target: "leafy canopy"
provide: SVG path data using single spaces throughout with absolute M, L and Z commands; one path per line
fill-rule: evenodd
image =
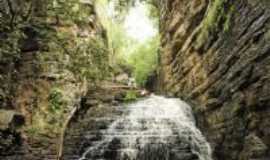
M 147 79 L 156 69 L 158 61 L 157 54 L 159 43 L 159 38 L 158 36 L 150 38 L 144 42 L 140 42 L 127 35 L 127 32 L 124 26 L 124 20 L 130 8 L 136 5 L 137 0 L 118 0 L 114 1 L 102 0 L 99 4 L 100 16 L 105 27 L 107 31 L 109 42 L 112 66 L 118 71 L 118 68 L 131 68 L 132 75 L 136 80 L 137 84 L 141 86 L 145 85 Z M 147 6 L 148 10 L 147 14 L 150 20 L 151 19 L 154 25 L 157 27 L 158 17 L 158 13 L 156 8 L 152 4 L 150 5 L 150 1 L 141 0 L 140 2 Z M 114 6 L 113 10 L 114 14 L 112 15 L 105 14 L 109 7 L 107 6 Z

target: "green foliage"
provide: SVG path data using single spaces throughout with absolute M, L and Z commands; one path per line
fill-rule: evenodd
M 28 135 L 32 136 L 32 137 L 37 135 L 39 132 L 39 128 L 37 128 L 33 126 L 29 126 L 29 127 L 25 129 L 27 130 L 25 130 Z
M 24 42 L 28 43 L 33 41 L 35 46 L 31 52 L 38 52 L 34 58 L 38 58 L 32 61 L 37 62 L 38 70 L 49 74 L 60 78 L 50 83 L 54 84 L 62 81 L 61 76 L 66 76 L 63 78 L 73 78 L 74 74 L 76 82 L 80 79 L 86 79 L 92 82 L 105 78 L 107 73 L 108 51 L 104 34 L 99 26 L 94 10 L 94 5 L 87 1 L 83 2 L 78 0 L 24 0 L 0 0 L 0 63 L 6 65 L 16 62 L 20 62 L 22 56 L 27 55 L 21 52 L 21 48 L 23 48 Z M 69 98 L 58 86 L 52 88 L 48 94 L 46 89 L 42 95 L 48 95 L 43 102 L 43 98 L 37 100 L 37 107 L 33 108 L 31 120 L 31 125 L 24 129 L 31 135 L 35 135 L 42 132 L 47 133 L 52 131 L 57 132 L 60 130 L 67 115 L 72 107 L 67 105 L 71 102 Z
M 118 17 L 122 17 L 122 15 L 124 15 L 128 12 L 130 8 L 135 6 L 137 2 L 142 3 L 144 3 L 148 5 L 150 5 L 155 8 L 155 13 L 157 10 L 158 4 L 158 0 L 115 0 L 114 3 L 115 3 L 114 8 L 118 13 L 117 14 Z M 108 0 L 110 2 L 114 0 Z
M 20 52 L 19 45 L 18 41 L 23 37 L 23 33 L 18 30 L 14 30 L 16 31 L 10 33 L 6 33 L 6 35 L 4 35 L 8 38 L 4 39 L 0 39 L 0 61 L 7 63 L 9 63 L 15 60 L 20 58 Z
M 137 83 L 142 86 L 144 85 L 149 75 L 154 72 L 157 66 L 157 51 L 159 43 L 159 37 L 150 38 L 149 40 L 142 43 L 128 36 L 124 27 L 123 21 L 120 20 L 105 14 L 108 4 L 108 0 L 104 0 L 99 2 L 98 8 L 100 11 L 99 16 L 101 17 L 103 25 L 104 25 L 107 31 L 110 53 L 110 65 L 113 67 L 116 74 L 122 71 L 129 73 L 131 69 L 132 75 L 136 79 Z M 120 16 L 121 18 L 125 18 L 127 12 L 131 7 L 135 5 L 135 0 L 128 1 L 124 0 L 125 1 L 114 1 L 116 16 Z M 148 15 L 156 26 L 158 26 L 158 14 L 157 10 L 153 5 L 149 5 L 150 1 L 144 4 L 148 9 Z
M 41 62 L 55 62 L 62 63 L 59 69 L 64 68 L 68 69 L 69 71 L 73 72 L 76 77 L 81 79 L 85 79 L 93 82 L 97 80 L 103 79 L 107 76 L 108 72 L 108 47 L 105 40 L 99 34 L 94 37 L 89 35 L 83 36 L 79 36 L 72 33 L 73 31 L 71 27 L 65 26 L 67 27 L 63 27 L 61 31 L 57 31 L 48 29 L 48 30 L 43 29 L 41 33 L 44 35 L 42 40 L 46 45 L 48 52 L 40 54 Z M 89 29 L 83 26 L 79 26 L 81 30 L 89 31 Z
M 50 17 L 55 17 L 57 21 L 57 23 L 63 23 L 63 22 L 68 24 L 71 23 L 83 24 L 87 24 L 89 17 L 93 11 L 95 9 L 91 5 L 86 2 L 83 3 L 83 2 L 76 0 L 53 0 L 47 2 L 47 12 Z
M 231 0 L 215 0 L 209 5 L 211 5 L 208 10 L 207 14 L 202 23 L 203 23 L 200 34 L 199 35 L 197 41 L 197 48 L 200 48 L 203 44 L 209 37 L 209 35 L 214 33 L 218 31 L 220 25 L 222 24 L 223 26 L 223 31 L 225 32 L 229 31 L 232 16 L 235 9 L 233 5 L 229 5 L 230 1 Z M 228 4 L 229 8 L 225 6 L 227 6 Z
M 137 98 L 137 93 L 134 91 L 128 91 L 125 96 L 124 100 L 125 102 L 129 102 L 137 100 L 138 96 Z
M 49 107 L 50 111 L 54 113 L 60 111 L 63 106 L 62 107 L 63 103 L 64 105 L 63 96 L 60 90 L 56 88 L 53 88 L 50 93 L 48 99 L 49 103 Z
M 126 35 L 125 29 L 123 25 L 123 22 L 119 21 L 114 17 L 110 17 L 113 15 L 108 15 L 108 7 L 109 5 L 107 0 L 100 0 L 102 1 L 98 1 L 98 5 L 97 6 L 99 13 L 99 17 L 104 27 L 106 28 L 108 41 L 108 46 L 110 54 L 109 57 L 109 65 L 113 67 L 114 68 L 116 68 L 119 63 L 121 64 L 125 63 L 123 58 L 126 51 L 130 44 L 134 41 Z
M 72 61 L 68 64 L 68 68 L 78 76 L 79 74 L 80 78 L 85 78 L 89 80 L 99 80 L 105 78 L 108 73 L 107 74 L 108 69 L 107 65 L 108 61 L 108 52 L 107 47 L 101 39 L 90 39 L 87 41 L 82 42 L 78 40 L 76 44 L 73 48 L 70 48 L 71 52 L 69 54 Z
M 132 40 L 126 35 L 124 27 L 120 24 L 115 23 L 111 23 L 110 26 L 107 27 L 109 41 L 109 45 L 111 52 L 111 59 L 112 65 L 114 65 L 118 63 L 120 61 L 122 61 L 122 57 L 123 57 L 125 52 L 128 47 L 128 44 L 131 43 Z
M 157 52 L 158 54 L 159 39 L 160 38 L 156 37 L 143 44 L 140 44 L 134 48 L 129 57 L 128 58 L 128 63 L 132 66 L 133 70 L 133 73 L 132 73 L 135 78 L 137 83 L 142 86 L 145 84 L 148 77 L 150 75 L 156 70 L 158 63 L 158 57 Z
M 148 7 L 148 12 L 147 14 L 152 21 L 155 27 L 158 28 L 159 26 L 160 10 L 157 5 L 157 2 L 154 2 L 154 0 L 150 0 L 148 1 L 152 1 L 147 3 L 146 4 L 147 9 Z
M 224 28 L 223 29 L 224 32 L 228 32 L 230 29 L 232 17 L 235 10 L 235 6 L 233 5 L 231 5 L 228 12 L 225 16 Z
M 16 4 L 14 1 L 8 0 L 3 0 L 1 1 L 0 2 L 0 62 L 5 63 L 11 63 L 16 60 L 20 58 L 20 48 L 19 41 L 24 38 L 25 38 L 25 36 L 22 30 L 27 25 L 30 15 L 29 13 L 31 9 L 31 3 L 27 1 L 18 1 Z
M 29 27 L 36 30 L 39 35 L 38 40 L 43 44 L 50 43 L 54 42 L 59 43 L 60 36 L 56 34 L 55 25 L 72 25 L 76 24 L 81 26 L 80 27 L 88 25 L 91 20 L 89 16 L 94 14 L 94 6 L 87 2 L 83 2 L 76 0 L 52 0 L 48 1 L 44 0 L 33 0 L 23 1 L 1 0 L 0 3 L 0 61 L 9 63 L 20 58 L 20 46 L 22 41 L 26 38 L 24 34 L 24 28 Z M 67 41 L 72 37 L 66 36 L 67 39 L 64 41 Z M 63 44 L 61 42 L 60 46 Z
M 221 17 L 224 13 L 224 4 L 225 4 L 227 0 L 214 0 L 212 5 L 209 10 L 206 18 L 204 22 L 204 27 L 208 28 L 212 28 L 217 27 L 219 21 Z

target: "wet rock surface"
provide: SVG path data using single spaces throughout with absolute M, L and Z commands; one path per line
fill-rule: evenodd
M 160 2 L 161 18 L 161 26 L 160 24 L 162 47 L 160 61 L 161 61 L 160 78 L 161 83 L 160 88 L 166 94 L 183 98 L 194 105 L 198 124 L 211 143 L 216 160 L 247 160 L 254 159 L 261 160 L 270 159 L 270 99 L 269 95 L 270 91 L 270 52 L 269 54 L 270 46 L 269 32 L 270 22 L 270 6 L 268 1 L 250 0 L 215 0 L 211 1 L 201 0 L 165 0 Z M 256 156 L 252 155 L 259 150 Z M 250 135 L 255 138 L 250 139 Z M 249 145 L 251 140 L 253 145 Z
M 72 122 L 66 133 L 64 144 L 63 160 L 67 160 L 151 160 L 211 160 L 211 151 L 207 143 L 195 126 L 190 110 L 184 104 L 178 103 L 179 100 L 166 100 L 165 98 L 155 97 L 151 97 L 137 102 L 133 104 L 114 106 L 104 103 L 99 106 L 88 110 L 84 117 L 80 117 L 76 121 Z

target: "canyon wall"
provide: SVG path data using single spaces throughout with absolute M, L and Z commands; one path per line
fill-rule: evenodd
M 161 49 L 160 60 L 161 66 L 159 70 L 160 90 L 168 95 L 180 97 L 192 104 L 197 117 L 198 125 L 202 130 L 212 145 L 214 157 L 218 160 L 249 160 L 251 159 L 262 160 L 270 159 L 270 57 L 270 2 L 266 0 L 162 0 L 159 5 L 160 14 Z
M 62 130 L 69 115 L 80 102 L 81 97 L 85 95 L 88 89 L 89 85 L 98 79 L 105 76 L 106 65 L 108 58 L 106 34 L 98 19 L 95 9 L 95 5 L 93 0 L 83 2 L 68 0 L 63 3 L 60 1 L 29 0 L 31 1 L 9 0 L 1 0 L 0 6 L 0 73 L 0 159 L 29 159 L 33 160 L 38 159 L 57 159 L 57 153 Z M 19 115 L 16 117 L 25 117 L 17 119 L 14 115 Z

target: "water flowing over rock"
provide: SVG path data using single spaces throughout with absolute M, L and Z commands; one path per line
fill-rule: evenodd
M 211 150 L 207 142 L 201 133 L 196 127 L 194 118 L 190 106 L 178 99 L 160 97 L 152 95 L 150 97 L 132 104 L 113 107 L 115 111 L 108 116 L 102 117 L 95 117 L 87 118 L 94 120 L 94 123 L 88 125 L 95 125 L 94 129 L 84 132 L 85 141 L 77 146 L 81 151 L 78 160 L 211 160 Z M 71 157 L 64 156 L 64 159 L 73 159 L 77 156 L 75 156 Z

